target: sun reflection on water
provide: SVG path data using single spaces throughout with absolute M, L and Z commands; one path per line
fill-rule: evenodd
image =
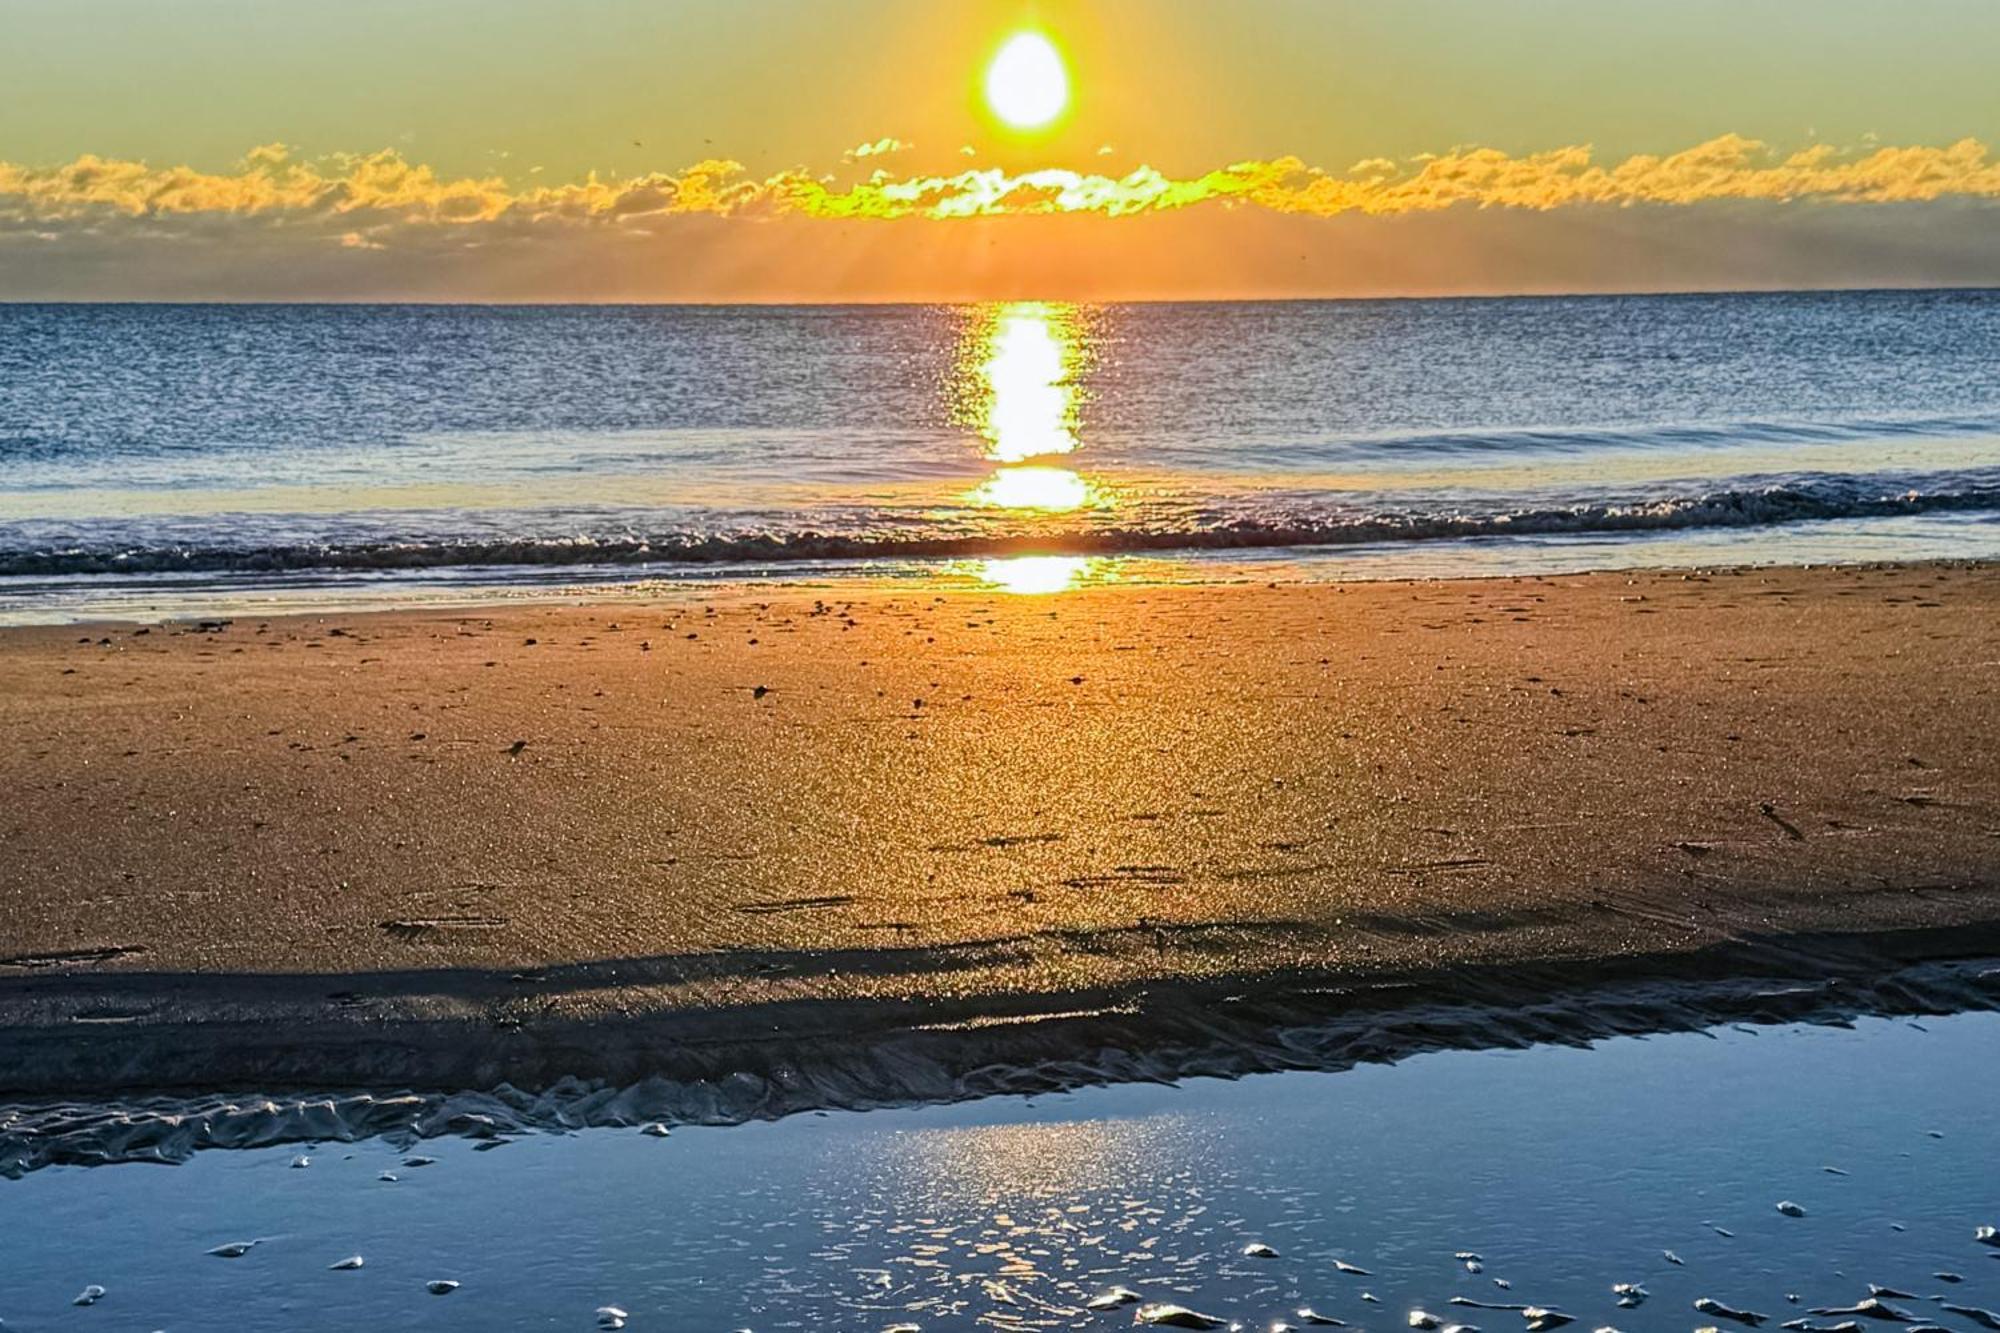
M 1076 451 L 1080 446 L 1078 381 L 1085 357 L 1079 314 L 1073 305 L 1020 301 L 999 306 L 973 324 L 961 353 L 976 386 L 970 414 L 987 445 L 985 458 L 1003 465 L 965 497 L 975 505 L 1034 514 L 1110 507 L 1110 497 L 1074 470 L 1047 461 Z

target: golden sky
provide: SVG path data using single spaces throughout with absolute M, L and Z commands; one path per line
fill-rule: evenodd
M 265 0 L 0 0 L 10 76 L 0 82 L 0 297 L 773 300 L 1291 296 L 2000 282 L 2000 99 L 1992 96 L 2000 7 L 1975 0 L 1892 6 L 1843 0 L 1645 3 L 1634 0 L 1239 0 L 963 0 L 609 0 L 560 6 L 509 0 L 313 5 Z M 981 82 L 996 49 L 1022 30 L 1047 34 L 1066 66 L 1068 102 L 1049 126 L 1021 131 L 997 117 Z

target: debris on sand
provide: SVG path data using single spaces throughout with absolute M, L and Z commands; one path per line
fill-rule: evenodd
M 1134 1315 L 1134 1324 L 1204 1330 L 1222 1328 L 1227 1321 L 1170 1303 L 1153 1303 L 1139 1306 Z
M 1759 1327 L 1768 1321 L 1767 1316 L 1748 1311 L 1735 1309 L 1711 1298 L 1701 1297 L 1693 1301 L 1693 1307 L 1697 1312 L 1744 1324 L 1750 1327 Z
M 1143 1299 L 1139 1293 L 1123 1286 L 1115 1286 L 1085 1302 L 1085 1308 L 1094 1311 L 1103 1311 L 1138 1302 Z

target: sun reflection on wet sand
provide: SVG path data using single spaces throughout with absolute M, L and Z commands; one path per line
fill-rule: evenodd
M 984 582 L 1006 592 L 1031 595 L 1064 591 L 1081 583 L 1102 581 L 1102 568 L 1109 562 L 1095 557 L 1047 556 L 1022 556 L 986 560 L 978 568 L 978 577 Z
M 1086 357 L 1076 308 L 1061 304 L 1026 302 L 1002 305 L 972 325 L 961 353 L 978 387 L 971 415 L 987 443 L 986 458 L 1004 465 L 966 495 L 969 502 L 984 507 L 1048 514 L 1111 505 L 1110 497 L 1077 472 L 1045 461 L 1080 449 L 1078 377 Z

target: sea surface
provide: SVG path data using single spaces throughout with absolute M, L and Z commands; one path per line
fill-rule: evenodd
M 1442 1052 L 1340 1071 L 1096 1088 L 1055 1096 L 788 1118 L 731 1127 L 607 1128 L 490 1139 L 385 1140 L 201 1152 L 183 1166 L 50 1167 L 0 1184 L 0 1314 L 8 1329 L 597 1328 L 603 1306 L 625 1312 L 628 1329 L 978 1331 L 1130 1328 L 1144 1303 L 1171 1303 L 1251 1331 L 1303 1325 L 1302 1307 L 1360 1330 L 1460 1324 L 1499 1333 L 1537 1327 L 1516 1306 L 1556 1309 L 1584 1331 L 1747 1327 L 1704 1301 L 1778 1327 L 1897 1328 L 1881 1308 L 1839 1314 L 1872 1297 L 1914 1321 L 1974 1333 L 1999 1319 L 2000 1282 L 2000 1189 L 2000 1014 L 1860 1020 L 1850 1026 L 1743 1028 L 1510 1051 Z M 1137 1299 L 1104 1311 L 1088 1304 L 1120 1287 Z
M 1398 576 L 1765 561 L 2000 555 L 2000 290 L 1349 302 L 901 307 L 0 306 L 0 616 L 18 620 L 229 599 L 374 601 L 697 579 L 938 578 L 1033 592 L 1104 579 Z

